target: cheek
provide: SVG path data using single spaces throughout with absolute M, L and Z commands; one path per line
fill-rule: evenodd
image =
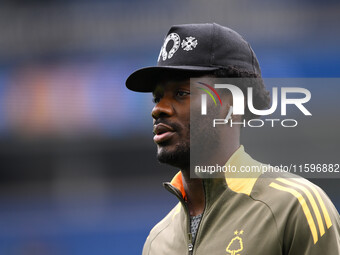
M 192 94 L 190 99 L 189 108 L 191 107 L 191 109 L 200 109 L 201 107 L 201 103 L 202 99 L 201 98 L 201 94 Z
M 178 118 L 178 120 L 182 123 L 183 123 L 190 120 L 190 100 L 188 100 L 182 103 L 177 105 L 176 107 L 176 111 Z
M 186 133 L 190 131 L 190 112 L 187 113 L 182 115 L 180 119 L 179 120 L 181 128 L 181 131 L 185 131 L 182 133 Z
M 190 132 L 190 110 L 188 110 L 186 111 L 184 113 L 184 111 L 180 113 L 178 120 L 178 124 L 180 125 L 180 129 L 179 132 L 183 139 L 185 136 L 189 136 Z

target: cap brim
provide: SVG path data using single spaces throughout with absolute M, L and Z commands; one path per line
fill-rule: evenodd
M 189 66 L 157 66 L 153 67 L 148 67 L 140 69 L 134 72 L 127 78 L 126 83 L 126 87 L 132 91 L 141 92 L 152 92 L 157 82 L 165 75 L 171 74 L 176 75 L 176 73 L 180 74 L 181 73 L 190 72 L 187 74 L 194 73 L 201 73 L 213 71 L 218 69 L 218 67 L 211 67 Z

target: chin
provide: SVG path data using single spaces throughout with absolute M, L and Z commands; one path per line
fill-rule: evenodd
M 184 168 L 189 166 L 190 164 L 190 147 L 186 145 L 182 144 L 178 144 L 180 145 L 170 146 L 164 146 L 158 145 L 157 158 L 160 163 L 162 163 L 170 165 L 175 167 Z

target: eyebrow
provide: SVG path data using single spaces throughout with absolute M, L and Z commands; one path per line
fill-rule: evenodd
M 161 94 L 159 93 L 164 92 L 164 88 L 162 86 L 158 85 L 157 84 L 155 88 L 152 92 L 152 94 L 155 98 L 155 96 Z
M 165 86 L 172 83 L 178 83 L 177 87 L 179 88 L 184 85 L 189 87 L 190 90 L 190 79 L 179 79 L 181 80 L 173 79 L 168 79 L 170 80 L 166 80 L 159 82 L 158 83 L 155 87 L 155 88 L 152 92 L 153 95 L 161 93 L 163 93 L 165 89 Z

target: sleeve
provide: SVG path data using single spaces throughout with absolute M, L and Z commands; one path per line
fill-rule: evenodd
M 301 192 L 296 195 L 297 201 L 296 205 L 290 210 L 290 214 L 287 218 L 286 226 L 284 234 L 283 250 L 284 250 L 283 254 L 292 255 L 340 255 L 340 218 L 338 212 L 326 194 L 318 187 L 312 184 L 304 190 L 300 190 Z M 304 193 L 302 197 L 298 195 Z
M 180 212 L 182 206 L 180 202 L 178 202 L 176 206 L 159 222 L 153 227 L 148 236 L 144 244 L 142 255 L 163 254 L 165 253 L 161 251 L 160 252 L 160 247 L 166 247 L 165 243 L 166 239 L 160 237 L 160 233 L 163 231 L 171 224 L 174 217 L 176 215 Z
M 142 255 L 148 255 L 150 250 L 150 236 L 148 236 L 144 244 Z

